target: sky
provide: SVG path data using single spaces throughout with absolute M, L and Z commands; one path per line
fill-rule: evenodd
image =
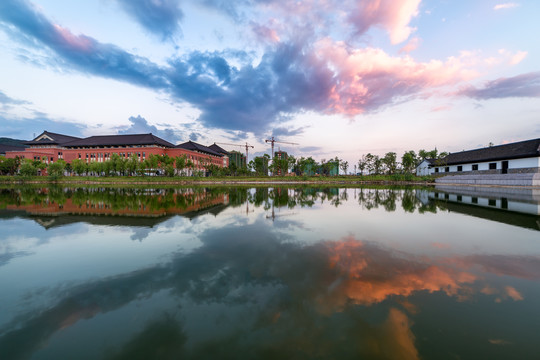
M 265 139 L 276 138 L 275 148 L 318 160 L 338 157 L 349 162 L 351 171 L 362 155 L 396 152 L 399 159 L 405 151 L 422 149 L 454 152 L 540 137 L 540 29 L 538 1 L 362 0 L 103 0 L 72 1 L 46 0 L 1 0 L 0 5 L 0 136 L 29 140 L 45 130 L 80 137 L 109 134 L 152 133 L 176 144 L 190 140 L 207 145 L 214 143 L 251 144 L 251 156 L 272 152 Z M 225 149 L 242 151 L 241 147 L 222 145 Z

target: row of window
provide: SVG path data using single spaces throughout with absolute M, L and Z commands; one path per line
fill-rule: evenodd
M 493 163 L 489 163 L 489 169 L 492 170 L 496 170 L 497 168 L 497 163 L 495 162 Z M 478 171 L 478 164 L 473 164 L 472 167 L 472 171 Z M 462 172 L 463 170 L 463 166 L 459 165 L 458 167 L 457 165 L 457 172 Z M 444 170 L 444 172 L 450 172 L 450 167 L 445 167 Z M 436 167 L 435 170 L 436 173 L 438 173 L 440 168 Z
M 110 159 L 111 155 L 111 153 L 86 153 L 85 155 L 86 159 Z M 141 158 L 141 152 L 136 152 L 138 153 L 132 152 L 134 153 L 118 153 L 119 156 L 125 158 L 129 158 L 133 155 L 135 155 L 139 158 Z M 82 159 L 82 154 L 78 152 L 78 159 Z M 142 157 L 144 160 L 145 158 L 145 152 L 142 152 Z

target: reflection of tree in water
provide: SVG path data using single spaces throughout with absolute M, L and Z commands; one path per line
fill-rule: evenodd
M 253 189 L 246 187 L 209 187 L 144 189 L 140 188 L 106 188 L 100 187 L 78 188 L 63 188 L 55 186 L 47 188 L 38 188 L 4 189 L 0 190 L 0 206 L 11 205 L 37 205 L 64 204 L 68 199 L 81 208 L 104 208 L 116 211 L 128 209 L 132 211 L 146 210 L 155 211 L 174 209 L 186 209 L 195 205 L 203 200 L 208 201 L 226 196 L 230 206 L 237 207 L 252 203 L 256 208 L 261 206 L 266 210 L 275 207 L 287 207 L 291 209 L 297 206 L 304 207 L 311 207 L 318 203 L 323 204 L 327 201 L 336 208 L 349 201 L 349 189 L 332 187 L 288 187 L 284 186 L 270 187 L 257 187 Z M 381 207 L 390 212 L 395 211 L 399 202 L 404 211 L 413 213 L 417 209 L 420 213 L 429 212 L 436 212 L 437 208 L 445 208 L 445 202 L 431 202 L 423 204 L 416 196 L 416 189 L 410 188 L 389 188 L 355 188 L 355 192 L 358 203 L 363 209 L 369 210 Z

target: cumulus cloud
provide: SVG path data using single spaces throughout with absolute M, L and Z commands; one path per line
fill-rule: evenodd
M 360 1 L 356 2 L 357 8 L 350 15 L 349 19 L 355 26 L 358 33 L 363 34 L 372 26 L 380 26 L 384 28 L 388 31 L 391 42 L 394 44 L 400 43 L 406 40 L 414 30 L 409 24 L 412 18 L 418 15 L 418 7 L 421 0 L 401 0 L 397 1 L 391 0 L 373 0 L 369 1 Z
M 464 88 L 460 91 L 461 95 L 467 96 L 472 98 L 484 100 L 498 98 L 527 97 L 540 97 L 540 72 L 532 72 L 508 78 L 501 78 L 491 81 L 486 82 L 482 88 L 478 88 L 471 86 Z
M 174 101 L 181 103 L 187 102 L 201 111 L 199 121 L 206 127 L 235 131 L 241 130 L 260 135 L 266 133 L 284 116 L 307 110 L 327 114 L 339 114 L 351 117 L 414 98 L 432 96 L 439 88 L 455 85 L 475 77 L 477 72 L 471 70 L 474 63 L 468 60 L 475 55 L 466 53 L 440 61 L 418 62 L 407 55 L 393 56 L 378 48 L 355 48 L 326 36 L 321 39 L 301 35 L 298 39 L 284 38 L 275 30 L 277 21 L 267 21 L 268 28 L 259 27 L 260 35 L 270 38 L 262 56 L 255 61 L 248 52 L 232 50 L 208 52 L 196 51 L 168 59 L 166 65 L 158 65 L 145 58 L 134 55 L 114 45 L 102 43 L 86 35 L 76 35 L 69 30 L 51 22 L 37 9 L 25 0 L 5 0 L 0 3 L 0 21 L 54 54 L 55 66 L 60 66 L 57 59 L 62 59 L 61 67 L 153 89 L 167 95 Z M 408 24 L 418 11 L 419 0 L 402 0 L 397 2 L 386 0 L 358 2 L 345 0 L 342 5 L 333 0 L 309 0 L 296 7 L 283 1 L 246 0 L 233 4 L 216 0 L 206 0 L 205 5 L 219 8 L 231 16 L 241 17 L 240 6 L 258 6 L 273 12 L 289 12 L 287 20 L 300 13 L 315 25 L 317 19 L 323 19 L 323 10 L 339 5 L 355 11 L 328 17 L 332 21 L 342 21 L 347 15 L 358 33 L 365 33 L 371 26 L 382 26 L 388 30 L 393 44 L 406 40 L 413 30 Z M 538 83 L 521 84 L 517 79 L 496 80 L 481 90 L 471 88 L 463 92 L 478 99 L 494 87 L 500 88 L 507 83 L 506 93 L 515 96 L 530 96 L 530 92 L 538 87 Z M 156 2 L 143 1 L 135 5 L 123 0 L 118 0 L 134 14 L 138 14 L 146 6 L 155 6 L 161 10 L 179 5 L 171 0 Z M 516 53 L 508 62 L 519 62 L 527 53 Z M 403 49 L 410 50 L 415 46 L 413 38 Z M 181 17 L 180 11 L 173 16 L 176 25 Z M 161 136 L 177 139 L 173 132 Z
M 272 132 L 272 136 L 279 137 L 279 136 L 286 137 L 299 135 L 303 133 L 304 133 L 305 129 L 304 127 L 297 128 L 277 127 L 275 128 L 274 128 Z
M 417 49 L 420 44 L 421 41 L 420 40 L 418 37 L 414 37 L 404 46 L 398 51 L 401 53 L 409 53 Z
M 503 3 L 495 5 L 493 9 L 496 10 L 506 9 L 518 7 L 520 5 L 516 3 Z
M 85 35 L 75 35 L 67 29 L 51 22 L 35 7 L 26 1 L 7 0 L 0 2 L 0 21 L 14 25 L 19 31 L 43 44 L 77 69 L 84 72 L 128 82 L 145 87 L 161 87 L 166 84 L 161 69 L 146 59 L 129 53 L 112 44 L 105 44 Z
M 180 32 L 180 22 L 183 18 L 184 14 L 180 8 L 179 0 L 117 0 L 123 9 L 131 16 L 144 28 L 150 32 L 161 37 L 163 40 L 170 39 Z
M 14 99 L 6 95 L 4 92 L 0 91 L 0 106 L 7 105 L 19 105 L 30 104 L 29 102 L 24 100 Z
M 174 143 L 181 141 L 181 137 L 171 128 L 160 130 L 155 126 L 148 123 L 146 119 L 139 115 L 136 117 L 133 116 L 128 119 L 131 124 L 127 128 L 118 130 L 118 134 L 132 134 L 151 133 L 168 141 Z

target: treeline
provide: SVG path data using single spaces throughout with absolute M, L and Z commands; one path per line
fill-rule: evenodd
M 428 151 L 423 149 L 419 150 L 418 154 L 413 150 L 405 152 L 401 157 L 401 162 L 398 162 L 396 152 L 389 152 L 381 157 L 370 153 L 363 155 L 358 162 L 358 171 L 361 175 L 370 174 L 378 175 L 385 174 L 389 175 L 401 173 L 410 174 L 414 173 L 417 165 L 425 159 L 441 159 L 447 156 L 448 152 L 441 152 L 440 154 L 436 148 L 434 150 Z
M 323 159 L 319 162 L 311 157 L 301 157 L 297 158 L 291 155 L 284 159 L 276 157 L 271 161 L 270 156 L 266 154 L 250 161 L 246 167 L 239 167 L 232 162 L 225 168 L 213 164 L 210 158 L 202 160 L 197 164 L 185 156 L 170 157 L 166 155 L 157 155 L 151 154 L 146 158 L 142 160 L 135 154 L 127 158 L 114 154 L 107 161 L 99 162 L 95 161 L 87 162 L 82 159 L 75 159 L 70 164 L 61 159 L 54 162 L 49 162 L 46 157 L 39 160 L 0 157 L 0 175 L 19 175 L 25 177 L 36 176 L 45 170 L 50 177 L 55 178 L 65 175 L 90 176 L 166 176 L 170 177 L 179 176 L 266 176 L 270 173 L 274 175 L 284 175 L 292 173 L 301 176 L 337 176 L 341 172 L 347 175 L 353 166 L 355 174 L 368 175 L 414 174 L 416 166 L 425 158 L 440 159 L 446 156 L 446 152 L 438 153 L 437 149 L 427 151 L 422 149 L 417 153 L 411 150 L 404 153 L 398 161 L 396 152 L 388 152 L 382 157 L 369 153 L 361 156 L 357 163 L 351 166 L 348 161 L 341 160 L 337 157 L 328 160 Z
M 69 163 L 61 159 L 54 162 L 48 162 L 46 156 L 39 160 L 0 157 L 0 174 L 7 175 L 36 176 L 42 171 L 46 170 L 48 175 L 52 177 L 58 177 L 66 174 L 82 176 L 120 176 L 153 175 L 173 176 L 178 175 L 202 175 L 203 171 L 199 170 L 192 161 L 185 156 L 170 157 L 167 155 L 157 155 L 151 154 L 141 162 L 138 156 L 134 154 L 130 157 L 126 158 L 122 157 L 117 154 L 112 154 L 108 161 L 100 162 L 95 161 L 87 162 L 81 159 L 76 159 Z M 210 168 L 210 158 L 200 166 Z

